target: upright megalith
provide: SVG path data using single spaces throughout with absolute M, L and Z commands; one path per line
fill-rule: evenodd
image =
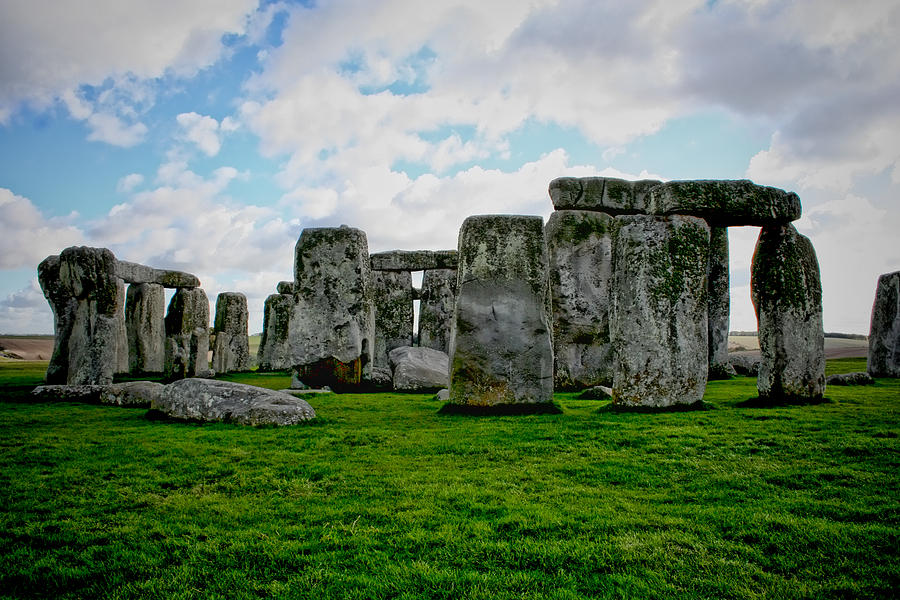
M 551 403 L 553 395 L 553 354 L 551 334 L 552 322 L 550 313 L 548 260 L 542 219 L 535 216 L 484 215 L 470 217 L 464 221 L 459 234 L 459 284 L 451 346 L 449 403 L 479 407 L 502 405 Z
M 165 341 L 166 335 L 164 322 L 165 314 L 165 292 L 162 285 L 154 283 L 130 284 L 127 291 L 125 310 L 128 345 L 129 371 L 134 374 L 151 373 L 160 373 L 164 372 L 165 356 Z
M 900 377 L 900 271 L 884 274 L 879 277 L 871 315 L 867 367 L 868 373 L 875 377 Z
M 554 327 L 553 331 L 556 389 L 581 389 L 598 385 L 609 385 L 613 378 L 613 358 L 609 327 L 609 295 L 612 276 L 612 235 L 616 218 L 604 213 L 573 210 L 561 210 L 552 213 L 545 227 L 550 267 L 550 284 Z
M 38 266 L 38 278 L 42 291 L 50 306 L 54 317 L 54 347 L 45 377 L 48 384 L 60 385 L 67 383 L 69 354 L 68 345 L 75 318 L 76 309 L 78 302 L 63 284 L 60 278 L 60 255 L 51 255 L 44 259 Z
M 165 349 L 165 373 L 167 377 L 175 379 L 187 377 L 202 377 L 211 375 L 208 359 L 209 345 L 209 305 L 207 296 L 201 288 L 179 288 L 171 299 L 165 319 L 166 338 Z
M 101 385 L 111 383 L 118 368 L 119 344 L 119 311 L 124 302 L 120 292 L 119 280 L 116 275 L 116 258 L 110 250 L 103 248 L 69 247 L 60 254 L 59 280 L 68 295 L 75 299 L 74 316 L 69 338 L 65 344 L 68 350 L 67 385 L 92 384 Z
M 615 356 L 613 399 L 617 405 L 655 408 L 698 403 L 702 399 L 707 379 L 707 267 L 709 247 L 709 227 L 703 219 L 687 216 L 660 217 L 635 215 L 618 217 L 613 249 L 613 269 L 611 333 Z
M 418 346 L 434 349 L 449 354 L 449 346 L 455 303 L 457 284 L 457 269 L 433 269 L 424 271 L 420 296 L 418 339 Z
M 761 399 L 778 401 L 787 399 L 810 400 L 822 398 L 825 388 L 824 332 L 822 318 L 822 295 L 819 267 L 815 251 L 809 239 L 798 233 L 791 224 L 766 226 L 761 230 L 753 256 L 751 272 L 751 296 L 756 311 L 761 358 L 757 387 Z
M 257 356 L 259 371 L 271 371 L 289 369 L 291 365 L 291 359 L 290 340 L 289 336 L 291 315 L 293 310 L 294 298 L 292 294 L 279 293 L 268 296 L 264 305 L 264 316 L 263 329 Z
M 724 379 L 736 374 L 729 361 L 728 350 L 728 339 L 730 320 L 729 257 L 728 235 L 727 228 L 714 226 L 710 230 L 710 239 L 707 275 L 708 283 L 708 351 L 709 379 Z
M 413 342 L 414 315 L 413 310 L 413 289 L 410 271 L 377 271 L 372 271 L 373 286 L 372 290 L 375 308 L 375 329 L 373 359 L 373 367 L 390 368 L 389 354 L 394 348 L 411 346 Z
M 374 306 L 371 288 L 370 260 L 365 232 L 358 229 L 342 226 L 338 228 L 308 228 L 303 230 L 295 248 L 295 304 L 290 326 L 291 360 L 297 378 L 307 385 L 317 387 L 327 385 L 333 389 L 352 388 L 359 385 L 368 374 L 371 367 L 374 332 Z
M 212 369 L 217 373 L 226 373 L 240 371 L 248 371 L 251 367 L 249 351 L 248 320 L 248 306 L 246 297 L 243 293 L 231 292 L 224 292 L 217 295 L 216 310 L 213 330 L 215 337 L 212 358 Z

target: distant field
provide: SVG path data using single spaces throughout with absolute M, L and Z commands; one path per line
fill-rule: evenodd
M 825 337 L 825 350 L 826 358 L 839 358 L 866 357 L 868 350 L 868 344 L 867 340 Z M 760 347 L 757 336 L 741 335 L 729 336 L 729 351 L 758 351 Z

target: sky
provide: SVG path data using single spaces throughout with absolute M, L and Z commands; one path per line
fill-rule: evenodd
M 653 0 L 629 2 L 596 0 L 324 0 L 300 2 L 245 0 L 0 0 L 0 334 L 53 333 L 52 314 L 35 278 L 39 261 L 72 245 L 109 247 L 119 259 L 197 274 L 213 305 L 220 291 L 241 291 L 249 298 L 251 333 L 262 331 L 262 303 L 279 281 L 292 279 L 293 247 L 303 228 L 346 224 L 366 231 L 370 251 L 456 248 L 459 225 L 470 214 L 508 213 L 550 216 L 548 183 L 559 176 L 679 179 L 748 179 L 799 193 L 804 215 L 794 225 L 814 242 L 821 268 L 825 331 L 867 334 L 877 276 L 900 268 L 900 0 Z M 730 228 L 732 330 L 757 329 L 749 294 L 749 268 L 758 228 Z

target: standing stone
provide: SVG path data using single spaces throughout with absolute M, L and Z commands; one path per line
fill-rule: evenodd
M 209 341 L 209 304 L 205 292 L 200 288 L 179 288 L 171 299 L 165 319 L 166 336 L 165 355 L 165 373 L 167 377 L 176 379 L 186 377 L 207 376 L 211 374 L 208 361 Z
M 291 356 L 289 335 L 291 315 L 294 303 L 293 295 L 279 293 L 270 295 L 265 301 L 263 330 L 257 356 L 259 370 L 266 371 L 284 370 L 291 368 Z
M 46 374 L 46 380 L 48 384 L 60 385 L 66 383 L 68 371 L 68 344 L 74 322 L 77 302 L 60 279 L 60 256 L 51 254 L 38 265 L 38 277 L 42 291 L 50 306 L 54 316 L 54 347 Z
M 366 234 L 361 230 L 343 226 L 339 228 L 308 228 L 303 230 L 295 247 L 295 304 L 290 326 L 291 360 L 296 376 L 305 384 L 313 387 L 328 386 L 335 390 L 357 387 L 371 371 L 374 331 L 374 306 L 371 289 L 371 274 Z
M 605 213 L 562 209 L 551 214 L 545 229 L 549 254 L 555 367 L 555 389 L 577 389 L 610 384 L 613 378 L 613 359 L 609 328 L 609 291 L 611 280 L 612 233 L 616 219 Z
M 729 361 L 728 348 L 728 339 L 730 320 L 729 253 L 727 227 L 710 227 L 710 245 L 707 275 L 708 281 L 708 353 L 709 379 L 724 379 L 736 374 Z
M 218 295 L 216 305 L 214 328 L 215 339 L 212 358 L 212 368 L 217 373 L 224 373 L 250 370 L 249 340 L 248 331 L 248 308 L 246 296 L 242 293 L 230 292 L 223 292 Z
M 871 317 L 870 326 L 867 368 L 868 373 L 875 377 L 900 377 L 900 271 L 881 275 L 878 281 Z
M 656 217 L 636 215 L 617 217 L 618 225 L 614 241 L 613 282 L 611 332 L 615 355 L 613 390 L 614 403 L 625 406 L 664 407 L 680 404 L 693 404 L 702 400 L 707 378 L 708 354 L 707 327 L 707 268 L 709 241 L 709 227 L 703 219 L 686 216 Z
M 373 283 L 373 294 L 375 305 L 375 329 L 373 361 L 374 367 L 390 368 L 389 352 L 395 348 L 412 346 L 414 317 L 413 310 L 413 289 L 410 271 L 372 271 Z
M 420 298 L 418 340 L 418 346 L 435 349 L 448 354 L 455 303 L 457 284 L 457 269 L 434 269 L 424 271 Z
M 548 261 L 542 218 L 533 216 L 484 215 L 470 217 L 463 222 L 459 237 L 459 286 L 451 344 L 449 403 L 481 407 L 530 403 L 551 403 L 553 398 L 553 354 L 551 334 L 552 322 L 550 311 Z
M 757 315 L 761 361 L 757 384 L 760 398 L 765 400 L 798 399 L 817 399 L 823 396 L 825 388 L 824 332 L 822 318 L 822 296 L 819 267 L 815 251 L 810 241 L 789 224 L 763 227 L 754 252 L 751 273 L 751 295 Z
M 162 285 L 153 283 L 142 283 L 128 286 L 125 311 L 128 343 L 129 371 L 134 374 L 151 373 L 162 373 L 164 369 L 165 355 L 165 292 Z
M 125 312 L 126 294 L 125 281 L 117 277 L 117 294 L 116 313 L 115 317 L 116 323 L 117 357 L 115 374 L 127 374 L 129 371 L 129 346 Z
M 85 384 L 102 385 L 112 383 L 113 376 L 117 369 L 119 330 L 118 308 L 121 301 L 119 280 L 116 275 L 116 259 L 111 251 L 105 248 L 69 247 L 60 254 L 59 278 L 67 293 L 76 300 L 73 323 L 68 343 L 68 359 L 67 384 L 74 385 Z

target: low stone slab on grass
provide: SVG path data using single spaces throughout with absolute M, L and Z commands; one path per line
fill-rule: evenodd
M 873 377 L 866 372 L 851 372 L 853 373 L 835 374 L 826 378 L 826 385 L 854 386 L 865 385 L 871 385 L 875 383 Z
M 149 408 L 153 400 L 161 396 L 166 386 L 160 383 L 145 381 L 134 381 L 108 385 L 103 387 L 99 399 L 102 404 L 106 404 L 126 407 Z
M 101 393 L 106 386 L 100 385 L 85 384 L 73 385 L 52 384 L 39 386 L 33 389 L 31 395 L 38 399 L 48 401 L 58 401 L 85 402 L 94 403 L 99 402 Z
M 436 391 L 449 386 L 449 358 L 447 354 L 441 351 L 430 348 L 405 346 L 396 348 L 390 351 L 389 356 L 390 362 L 393 369 L 393 388 L 398 391 Z

